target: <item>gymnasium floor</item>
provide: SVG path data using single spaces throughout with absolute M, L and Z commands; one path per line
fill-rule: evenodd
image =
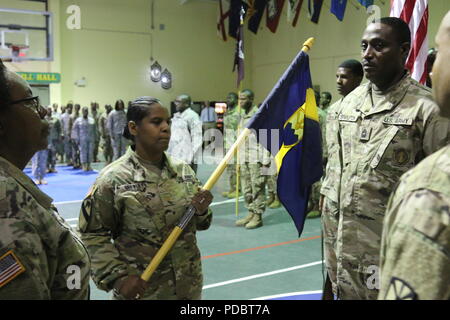
M 235 227 L 233 222 L 247 214 L 241 197 L 239 204 L 239 218 L 235 214 L 235 200 L 223 198 L 221 194 L 227 186 L 225 173 L 213 189 L 214 200 L 212 205 L 213 221 L 210 229 L 197 233 L 198 243 L 201 251 L 204 277 L 203 300 L 239 300 L 262 299 L 305 300 L 320 300 L 323 279 L 322 275 L 320 225 L 320 219 L 307 219 L 302 236 L 298 238 L 293 222 L 284 208 L 267 209 L 263 217 L 264 227 L 252 230 Z M 97 175 L 98 171 L 86 173 L 64 166 L 57 166 L 58 173 L 49 174 L 45 177 L 49 185 L 41 186 L 42 190 L 52 197 L 59 212 L 72 226 L 76 227 L 81 202 Z M 204 184 L 216 165 L 199 165 L 198 176 Z M 110 299 L 110 294 L 97 289 L 92 281 L 91 286 L 91 299 L 98 300 Z M 99 171 L 103 166 L 101 162 L 92 166 Z M 26 174 L 30 174 L 30 169 L 25 169 Z

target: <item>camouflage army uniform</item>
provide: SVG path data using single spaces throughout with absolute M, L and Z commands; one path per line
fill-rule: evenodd
M 95 127 L 95 120 L 89 116 L 86 120 L 82 117 L 79 117 L 75 122 L 72 129 L 72 137 L 77 145 L 79 146 L 80 154 L 80 160 L 82 164 L 89 163 L 93 162 L 93 158 L 95 143 L 97 136 L 97 131 Z
M 63 136 L 64 136 L 63 141 L 65 160 L 67 163 L 72 162 L 72 156 L 71 135 L 71 115 L 67 112 L 63 114 L 62 113 L 60 122 L 61 121 Z
M 111 143 L 113 150 L 113 160 L 116 160 L 125 154 L 128 143 L 128 140 L 123 137 L 123 131 L 127 123 L 125 111 L 121 110 L 112 110 L 108 116 L 107 121 L 107 127 L 110 134 L 111 139 Z
M 76 169 L 77 168 L 81 166 L 80 155 L 80 150 L 79 146 L 75 140 L 74 131 L 73 132 L 73 127 L 76 121 L 80 116 L 80 112 L 75 112 L 71 115 L 70 120 L 69 122 L 71 143 L 72 151 L 72 155 L 73 165 Z
M 48 151 L 46 148 L 45 150 L 41 150 L 36 152 L 33 156 L 31 160 L 32 164 L 32 174 L 36 180 L 42 180 L 45 176 L 47 172 L 47 167 Z
M 326 164 L 328 151 L 327 152 L 327 147 L 325 141 L 325 131 L 328 108 L 324 110 L 320 108 L 317 108 L 319 117 L 319 122 L 321 131 L 322 139 L 322 151 L 323 163 Z M 312 185 L 311 191 L 311 195 L 308 203 L 310 210 L 317 211 L 319 209 L 320 191 L 322 182 L 323 181 L 319 180 Z
M 20 170 L 6 160 L 0 157 L 0 296 L 0 300 L 13 299 L 89 299 L 89 277 L 90 261 L 86 250 L 81 241 L 68 224 L 60 217 L 52 203 L 52 199 L 40 191 L 36 185 Z M 4 272 L 6 267 L 13 263 L 22 264 L 16 271 L 16 276 Z M 79 283 L 73 282 L 71 277 L 77 273 L 70 268 L 79 269 Z
M 47 161 L 48 165 L 48 169 L 54 170 L 56 165 L 56 157 L 58 149 L 60 143 L 61 131 L 61 125 L 60 121 L 57 117 L 52 115 L 52 117 L 45 117 L 49 125 L 48 146 L 48 159 Z
M 181 117 L 180 113 L 175 113 L 172 119 L 171 126 L 171 135 L 169 145 L 167 152 L 171 157 L 181 160 L 188 164 L 192 164 L 194 157 L 194 150 L 187 121 Z
M 449 121 L 439 116 L 437 107 L 433 101 L 429 90 L 406 75 L 399 82 L 382 94 L 372 89 L 372 84 L 368 83 L 357 88 L 344 98 L 339 116 L 339 152 L 342 159 L 342 168 L 340 198 L 340 213 L 336 252 L 338 261 L 337 268 L 337 282 L 339 299 L 377 299 L 378 289 L 374 280 L 379 262 L 379 255 L 383 221 L 387 202 L 395 184 L 401 175 L 425 157 L 448 143 L 450 131 Z M 372 99 L 376 102 L 372 108 Z
M 101 115 L 97 112 L 99 111 L 94 111 L 96 112 L 91 112 L 91 116 L 94 121 L 95 138 L 93 152 L 93 159 L 97 161 L 98 161 L 98 153 L 100 142 L 100 119 Z
M 224 148 L 225 154 L 229 150 L 237 138 L 236 133 L 238 128 L 239 118 L 238 106 L 236 106 L 232 109 L 227 111 L 224 117 Z M 235 192 L 236 188 L 236 156 L 234 156 L 232 161 L 229 162 L 226 169 L 229 179 L 229 187 L 230 185 L 229 191 Z
M 111 162 L 113 157 L 113 153 L 110 134 L 107 127 L 107 119 L 108 115 L 106 112 L 101 114 L 99 122 L 99 129 L 102 140 L 102 144 L 103 154 L 106 162 L 109 163 Z
M 256 134 L 251 133 L 246 140 L 244 144 L 240 146 L 238 158 L 240 169 L 240 180 L 242 183 L 242 190 L 244 195 L 245 205 L 250 214 L 255 214 L 261 217 L 264 212 L 266 207 L 266 182 L 267 176 L 264 168 L 270 166 L 270 157 L 268 151 L 257 142 Z M 258 106 L 254 105 L 247 115 L 243 108 L 241 111 L 239 128 L 244 128 L 248 122 L 258 110 Z
M 160 173 L 146 161 L 139 158 L 130 147 L 124 156 L 103 169 L 84 201 L 80 212 L 79 223 L 82 239 L 87 246 L 92 260 L 93 280 L 100 289 L 110 291 L 117 279 L 126 275 L 141 275 L 153 257 L 184 214 L 192 199 L 199 189 L 199 182 L 191 168 L 186 164 L 172 159 L 166 154 L 163 168 Z M 149 287 L 142 299 L 201 299 L 202 273 L 200 255 L 196 242 L 196 231 L 208 229 L 213 218 L 210 210 L 203 216 L 194 216 L 171 250 L 158 267 L 149 282 Z
M 426 300 L 431 299 L 450 300 L 450 146 L 447 146 L 425 159 L 416 167 L 403 175 L 397 188 L 390 198 L 384 222 L 380 261 L 381 283 L 379 299 L 393 299 L 408 300 L 417 299 Z
M 324 154 L 328 154 L 328 159 L 326 165 L 325 174 L 321 186 L 320 193 L 324 197 L 321 214 L 325 263 L 328 275 L 332 284 L 334 294 L 337 295 L 336 280 L 337 265 L 336 254 L 336 242 L 339 218 L 339 203 L 340 181 L 341 164 L 339 156 L 339 141 L 336 140 L 339 125 L 338 118 L 341 103 L 343 99 L 341 99 L 328 108 L 325 130 L 322 141 L 324 146 Z
M 190 163 L 196 172 L 196 167 L 199 162 L 201 162 L 202 140 L 203 140 L 202 135 L 202 123 L 199 116 L 195 111 L 190 108 L 186 108 L 183 112 L 178 112 L 174 114 L 174 118 L 179 117 L 185 120 L 188 126 L 189 133 L 191 144 L 192 145 L 193 159 L 191 163 Z

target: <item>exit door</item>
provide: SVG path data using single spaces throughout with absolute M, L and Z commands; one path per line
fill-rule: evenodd
M 48 107 L 50 104 L 50 94 L 49 85 L 31 85 L 31 88 L 34 96 L 39 96 L 40 102 L 43 107 Z

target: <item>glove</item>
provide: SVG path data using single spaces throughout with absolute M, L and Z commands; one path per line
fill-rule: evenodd
M 197 212 L 195 213 L 198 215 L 204 215 L 212 201 L 213 197 L 210 191 L 208 190 L 201 190 L 196 194 L 195 194 L 191 201 L 191 206 L 192 204 L 195 208 Z
M 114 290 L 123 297 L 128 300 L 138 300 L 144 295 L 145 291 L 148 287 L 148 283 L 140 278 L 138 275 L 131 275 L 124 277 L 117 280 L 114 286 Z

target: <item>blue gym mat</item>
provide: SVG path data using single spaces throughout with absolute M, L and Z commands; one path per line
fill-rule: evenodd
M 98 175 L 98 171 L 93 171 L 85 172 L 80 169 L 74 169 L 70 166 L 56 166 L 57 173 L 50 173 L 46 174 L 44 179 L 49 183 L 46 185 L 39 185 L 39 188 L 45 193 L 53 198 L 54 202 L 73 201 L 84 199 L 89 189 Z M 34 179 L 31 172 L 31 168 L 25 168 L 24 173 L 28 175 L 30 178 Z

